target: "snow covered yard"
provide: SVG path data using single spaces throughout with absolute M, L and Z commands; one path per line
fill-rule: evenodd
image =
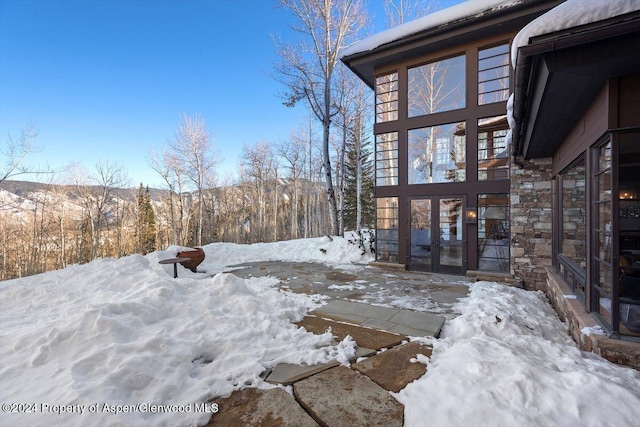
M 145 256 L 135 255 L 120 259 L 104 259 L 54 272 L 0 283 L 0 384 L 0 403 L 34 404 L 39 413 L 2 413 L 0 422 L 2 426 L 37 425 L 193 425 L 205 423 L 212 414 L 204 412 L 143 412 L 138 408 L 115 415 L 101 405 L 161 404 L 186 405 L 229 394 L 236 389 L 246 387 L 269 387 L 258 377 L 264 370 L 280 363 L 302 363 L 313 364 L 339 359 L 353 352 L 353 341 L 331 347 L 331 334 L 314 335 L 296 327 L 294 323 L 319 304 L 318 298 L 277 290 L 277 280 L 272 278 L 240 279 L 231 274 L 193 273 L 180 267 L 180 278 L 172 279 L 172 266 L 160 266 L 158 260 L 175 255 L 174 249 Z M 267 252 L 284 256 L 305 252 L 291 247 L 314 247 L 319 255 L 326 240 L 333 249 L 327 251 L 330 257 L 348 259 L 352 256 L 344 252 L 348 244 L 341 239 L 333 243 L 326 239 L 313 239 L 305 243 L 278 244 L 266 251 L 264 246 L 212 245 L 206 248 L 210 260 L 206 268 L 236 261 L 252 254 L 258 258 Z M 39 412 L 62 410 L 53 405 L 69 405 L 73 412 L 58 415 Z M 87 413 L 93 403 L 101 406 L 95 413 Z
M 260 372 L 279 363 L 317 363 L 334 359 L 342 360 L 353 351 L 351 339 L 332 347 L 330 334 L 315 336 L 292 325 L 323 300 L 281 290 L 273 277 L 242 279 L 222 272 L 231 265 L 253 261 L 280 260 L 348 265 L 353 272 L 371 260 L 343 238 L 320 238 L 256 245 L 215 244 L 204 247 L 208 257 L 199 268 L 207 273 L 193 273 L 180 267 L 179 279 L 172 279 L 172 266 L 160 266 L 157 261 L 174 255 L 177 247 L 143 256 L 98 260 L 88 264 L 17 280 L 0 282 L 0 403 L 27 404 L 39 413 L 1 413 L 0 424 L 9 426 L 28 425 L 195 425 L 207 422 L 212 412 L 196 411 L 194 405 L 243 387 L 271 387 L 259 378 Z M 396 395 L 405 406 L 406 425 L 422 425 L 426 418 L 434 425 L 532 425 L 631 425 L 640 418 L 640 373 L 608 362 L 592 354 L 579 352 L 543 295 L 483 281 L 472 286 L 471 295 L 456 306 L 461 315 L 447 323 L 441 340 L 429 340 L 434 347 L 427 374 Z M 181 405 L 178 411 L 163 411 L 153 406 L 129 407 L 135 405 Z M 59 415 L 50 412 L 64 409 L 70 411 Z
M 413 382 L 396 395 L 405 406 L 405 426 L 422 426 L 427 418 L 433 426 L 567 426 L 636 426 L 640 417 L 640 372 L 613 364 L 594 354 L 580 351 L 567 333 L 567 328 L 559 319 L 542 292 L 532 292 L 489 282 L 473 283 L 470 295 L 458 304 L 461 315 L 445 324 L 440 340 L 430 340 L 434 351 L 425 376 Z

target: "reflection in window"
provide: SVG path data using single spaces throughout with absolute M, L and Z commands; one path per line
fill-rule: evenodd
M 505 180 L 509 178 L 509 156 L 506 137 L 508 129 L 507 116 L 505 115 L 478 120 L 478 180 Z
M 619 185 L 619 232 L 620 298 L 620 321 L 619 326 L 620 332 L 626 335 L 640 336 L 640 196 L 640 131 L 618 133 L 619 167 L 618 173 Z
M 597 160 L 593 178 L 595 186 L 594 215 L 594 227 L 592 231 L 593 241 L 595 245 L 593 257 L 594 270 L 593 281 L 593 294 L 596 310 L 609 327 L 613 324 L 612 317 L 612 214 L 611 188 L 611 141 L 609 140 L 593 151 Z
M 460 56 L 408 69 L 408 116 L 412 117 L 457 109 L 465 107 L 465 55 Z
M 479 270 L 492 271 L 508 272 L 510 265 L 510 251 L 509 246 L 510 232 L 509 209 L 509 194 L 480 194 L 478 197 L 478 255 L 479 253 L 478 266 Z
M 376 94 L 376 121 L 378 123 L 396 120 L 398 119 L 398 72 L 393 73 L 377 77 L 375 90 Z
M 584 156 L 575 164 L 561 173 L 562 179 L 562 217 L 561 254 L 573 261 L 575 265 L 584 270 L 586 266 L 586 172 Z
M 376 165 L 376 186 L 398 185 L 398 132 L 391 132 L 376 135 L 376 147 L 375 151 Z
M 586 174 L 585 159 L 583 155 L 578 161 L 560 173 L 560 179 L 561 204 L 560 208 L 561 216 L 560 245 L 560 252 L 557 258 L 559 272 L 572 291 L 582 299 L 585 299 L 586 273 Z
M 478 55 L 478 104 L 481 105 L 508 100 L 509 94 L 509 74 L 510 70 L 509 57 L 509 44 L 504 44 L 492 48 L 479 50 Z
M 442 266 L 449 266 L 462 267 L 463 263 L 463 230 L 462 221 L 463 217 L 462 212 L 463 200 L 458 198 L 441 198 L 439 205 L 439 250 L 439 264 Z
M 380 261 L 398 262 L 398 197 L 376 198 L 376 259 Z
M 465 171 L 466 164 L 465 141 L 465 122 L 454 123 L 418 129 L 408 130 L 408 184 L 416 184 L 450 182 L 462 182 L 466 180 Z

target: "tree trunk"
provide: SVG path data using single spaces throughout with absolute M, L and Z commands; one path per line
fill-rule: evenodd
M 337 205 L 335 192 L 333 184 L 330 158 L 329 153 L 330 122 L 330 106 L 331 98 L 330 94 L 331 84 L 331 80 L 327 79 L 325 83 L 325 89 L 324 93 L 325 101 L 325 114 L 323 122 L 323 166 L 325 170 L 325 186 L 327 195 L 331 229 L 330 233 L 334 236 L 338 235 L 338 226 Z

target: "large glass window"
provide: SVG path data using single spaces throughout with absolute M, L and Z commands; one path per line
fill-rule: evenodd
M 509 44 L 505 44 L 495 47 L 478 50 L 478 104 L 481 105 L 508 100 L 509 94 L 509 71 L 510 67 L 509 60 Z
M 465 182 L 466 155 L 465 122 L 460 122 L 410 130 L 408 132 L 408 184 L 416 184 L 450 182 Z
M 506 115 L 491 117 L 478 120 L 478 180 L 505 180 L 509 178 L 509 154 L 506 137 L 508 129 L 507 119 Z
M 376 123 L 398 120 L 398 73 L 394 72 L 386 75 L 380 76 L 376 78 L 376 86 L 375 90 L 376 94 Z
M 380 261 L 398 262 L 398 197 L 376 198 L 376 259 Z
M 509 194 L 479 194 L 478 199 L 478 268 L 481 270 L 491 271 L 508 272 L 510 267 L 510 245 Z
M 465 55 L 459 56 L 415 67 L 408 69 L 408 116 L 413 117 L 457 109 L 465 107 L 465 95 L 466 91 L 465 80 Z
M 558 264 L 558 270 L 566 282 L 579 297 L 584 301 L 585 293 L 586 267 L 586 167 L 584 155 L 560 174 L 560 215 L 561 223 L 559 253 L 557 258 Z
M 595 196 L 593 213 L 594 221 L 593 237 L 594 247 L 593 262 L 594 266 L 593 289 L 593 305 L 595 310 L 610 327 L 613 323 L 612 319 L 613 301 L 612 277 L 613 273 L 612 268 L 612 186 L 611 165 L 612 159 L 611 140 L 594 150 L 595 164 L 593 180 L 595 191 Z
M 376 135 L 376 148 L 375 152 L 376 164 L 376 186 L 398 185 L 398 132 L 391 132 Z
M 622 334 L 640 336 L 640 132 L 623 132 L 618 135 L 619 178 L 619 262 L 620 316 L 619 329 Z
M 572 260 L 574 264 L 584 270 L 586 267 L 586 168 L 584 157 L 561 174 L 562 178 L 562 223 L 561 246 L 561 254 Z

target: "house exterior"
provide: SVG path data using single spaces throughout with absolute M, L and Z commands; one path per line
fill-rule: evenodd
M 375 133 L 377 262 L 433 272 L 451 273 L 503 281 L 547 293 L 579 344 L 612 360 L 640 368 L 640 53 L 640 4 L 631 0 L 567 0 L 490 0 L 466 2 L 365 39 L 346 51 L 341 60 L 375 92 Z M 604 333 L 591 333 L 597 325 Z

